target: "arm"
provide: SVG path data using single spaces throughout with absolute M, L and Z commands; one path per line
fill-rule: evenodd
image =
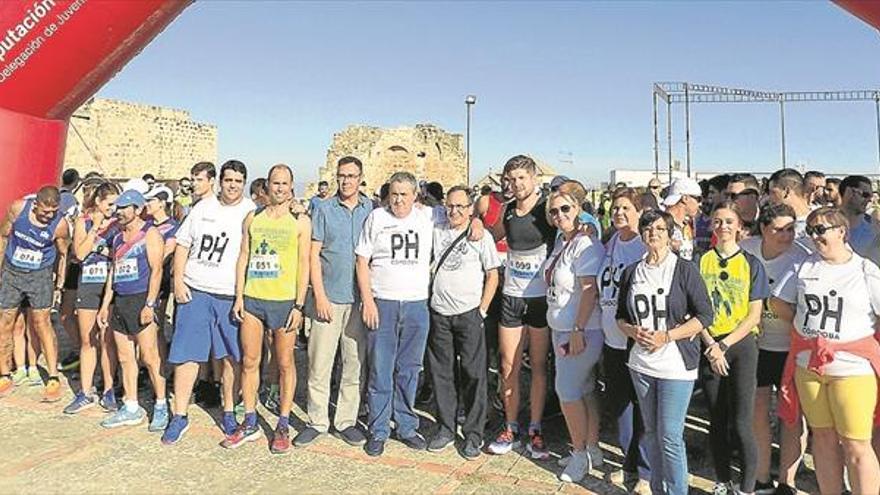
M 233 314 L 240 322 L 244 320 L 243 307 L 243 292 L 246 279 L 247 267 L 250 249 L 249 234 L 249 228 L 253 219 L 253 212 L 247 214 L 242 226 L 243 231 L 242 236 L 242 241 L 236 267 L 235 300 L 233 307 Z
M 97 315 L 97 323 L 101 329 L 107 329 L 109 325 L 109 307 L 113 298 L 112 284 L 115 270 L 115 263 L 110 262 L 107 277 L 105 284 L 104 292 L 101 305 Z
M 323 242 L 312 240 L 310 249 L 309 262 L 310 279 L 314 295 L 317 315 L 319 320 L 329 322 L 332 320 L 332 313 L 329 300 L 327 296 L 323 282 L 323 277 L 322 268 L 320 260 L 320 252 L 323 246 Z
M 96 212 L 92 228 L 86 231 L 85 224 L 85 220 L 81 218 L 77 219 L 74 227 L 73 244 L 73 255 L 79 260 L 83 260 L 91 253 L 94 248 L 103 219 L 97 216 L 101 214 Z
M 159 323 L 156 319 L 155 308 L 161 283 L 163 268 L 164 241 L 160 233 L 154 227 L 148 230 L 145 241 L 147 258 L 150 269 L 150 275 L 145 308 L 141 310 L 140 320 L 141 324 L 146 325 L 153 323 Z
M 191 301 L 191 293 L 184 281 L 184 273 L 186 264 L 189 254 L 189 247 L 184 246 L 177 244 L 174 251 L 172 265 L 172 274 L 175 299 L 178 304 L 184 304 Z
M 58 225 L 55 232 L 54 241 L 57 252 L 55 271 L 55 290 L 60 292 L 63 289 L 67 266 L 68 254 L 70 239 L 69 225 L 66 220 L 62 220 Z
M 598 289 L 595 276 L 578 276 L 577 283 L 581 292 L 581 298 L 577 310 L 575 321 L 575 327 L 571 334 L 569 342 L 569 355 L 578 355 L 585 349 L 586 345 L 583 332 L 593 311 L 595 310 L 598 297 Z
M 302 323 L 303 319 L 303 312 L 302 308 L 308 288 L 310 275 L 309 273 L 310 263 L 311 231 L 311 223 L 306 215 L 302 215 L 298 220 L 297 238 L 298 248 L 298 270 L 297 291 L 295 305 L 288 320 L 287 332 L 298 330 Z
M 358 285 L 363 303 L 362 313 L 362 317 L 365 324 L 369 329 L 374 330 L 378 328 L 379 322 L 378 309 L 372 293 L 370 277 L 370 273 L 369 260 L 363 256 L 357 255 L 356 272 Z
M 498 268 L 494 268 L 487 271 L 482 294 L 479 310 L 484 318 L 485 318 L 489 307 L 498 287 L 499 279 Z
M 170 257 L 175 253 L 177 243 L 176 238 L 171 238 L 163 242 L 164 246 L 162 258 L 163 263 Z

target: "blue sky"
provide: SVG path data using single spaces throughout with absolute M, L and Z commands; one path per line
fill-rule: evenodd
M 219 125 L 219 159 L 240 158 L 259 174 L 279 160 L 294 165 L 299 185 L 313 179 L 334 133 L 355 122 L 389 127 L 430 121 L 452 132 L 465 132 L 465 94 L 477 94 L 472 125 L 472 178 L 501 165 L 513 154 L 526 153 L 544 160 L 562 172 L 595 183 L 608 178 L 608 168 L 652 168 L 651 86 L 654 81 L 684 81 L 771 90 L 863 89 L 880 87 L 880 33 L 838 7 L 827 2 L 510 2 L 273 2 L 197 1 L 98 93 L 102 96 L 188 109 L 194 119 Z M 878 167 L 876 126 L 873 103 L 789 105 L 786 111 L 788 163 L 832 171 L 875 171 Z M 770 104 L 692 106 L 692 157 L 696 170 L 770 170 L 779 166 L 778 108 Z M 676 113 L 674 152 L 684 163 L 683 119 Z

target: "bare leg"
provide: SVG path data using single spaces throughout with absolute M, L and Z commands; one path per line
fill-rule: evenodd
M 56 336 L 50 320 L 50 310 L 46 309 L 38 310 L 30 309 L 28 313 L 30 321 L 38 337 L 47 362 L 49 377 L 58 377 L 58 352 Z
M 157 401 L 166 399 L 166 381 L 162 373 L 162 364 L 158 347 L 157 340 L 158 326 L 154 323 L 151 324 L 137 334 L 136 339 L 138 345 L 141 350 L 141 359 L 150 375 L 154 390 Z
M 505 410 L 505 420 L 509 423 L 517 423 L 520 400 L 520 392 L 519 375 L 522 363 L 522 354 L 525 332 L 523 327 L 499 327 L 500 376 L 502 383 L 502 399 Z
M 529 354 L 531 370 L 530 411 L 530 421 L 534 423 L 540 423 L 543 417 L 547 390 L 547 362 L 550 343 L 549 330 L 546 328 L 528 328 L 529 342 Z
M 193 362 L 187 362 L 175 366 L 174 377 L 174 402 L 173 413 L 179 415 L 187 415 L 188 411 L 189 403 L 193 388 L 199 372 L 199 363 Z
M 770 395 L 771 391 L 770 387 L 761 387 L 756 389 L 754 404 L 754 411 L 753 432 L 757 447 L 757 456 L 756 479 L 760 482 L 765 483 L 770 481 L 771 453 L 772 431 L 771 433 L 769 412 L 770 406 Z
M 856 440 L 840 437 L 853 494 L 880 494 L 880 465 L 869 440 Z
M 843 461 L 839 445 L 839 437 L 833 428 L 812 428 L 813 436 L 813 451 L 824 453 L 814 457 L 816 475 L 821 494 L 840 494 L 843 490 Z
M 241 385 L 244 404 L 246 413 L 255 413 L 257 390 L 259 383 L 259 366 L 261 358 L 263 326 L 259 320 L 245 312 L 245 316 L 240 328 L 240 334 L 243 359 L 241 375 Z
M 286 332 L 283 330 L 278 330 L 274 332 L 275 353 L 279 374 L 280 396 L 279 413 L 279 417 L 285 417 L 289 416 L 293 402 L 296 383 L 296 372 L 294 360 L 294 347 L 297 336 L 296 332 Z
M 97 366 L 98 354 L 98 349 L 100 345 L 100 331 L 96 324 L 97 311 L 93 310 L 80 309 L 77 313 L 78 327 L 80 331 L 80 373 L 81 391 L 89 394 L 94 384 L 94 374 Z

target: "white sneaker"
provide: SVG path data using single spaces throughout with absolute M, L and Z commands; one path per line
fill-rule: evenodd
M 724 483 L 720 482 L 716 482 L 714 486 L 712 494 L 715 495 L 734 495 L 738 492 L 733 485 L 732 481 Z
M 646 480 L 640 478 L 635 485 L 630 493 L 634 495 L 652 495 L 652 491 L 650 487 L 650 483 Z
M 597 469 L 602 468 L 604 464 L 604 454 L 601 448 L 597 445 L 587 446 L 587 451 L 590 457 L 591 464 L 592 468 Z
M 578 483 L 583 479 L 590 470 L 590 458 L 587 451 L 574 452 L 570 457 L 570 460 L 564 471 L 560 474 L 559 479 L 564 482 L 569 483 Z

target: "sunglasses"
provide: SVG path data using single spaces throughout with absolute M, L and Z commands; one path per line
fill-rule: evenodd
M 561 207 L 557 208 L 550 208 L 548 211 L 551 217 L 554 217 L 559 215 L 560 213 L 567 214 L 572 210 L 572 206 L 570 205 L 562 205 Z
M 868 191 L 861 191 L 854 193 L 858 195 L 859 195 L 864 199 L 869 199 L 872 197 L 873 193 L 874 192 Z
M 652 185 L 654 186 L 650 186 L 650 189 L 655 190 L 660 189 L 660 186 L 656 185 Z
M 827 226 L 822 224 L 817 224 L 815 225 L 810 225 L 806 226 L 805 231 L 807 235 L 812 236 L 820 236 L 825 235 L 829 231 L 833 229 L 839 228 L 842 226 L 836 225 Z

